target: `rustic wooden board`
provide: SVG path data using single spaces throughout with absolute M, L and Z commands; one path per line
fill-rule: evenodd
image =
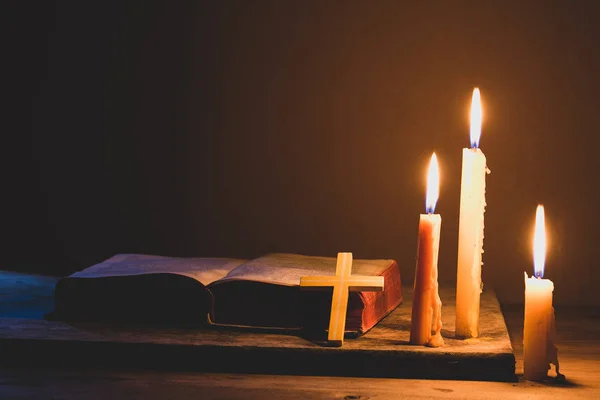
M 215 399 L 286 399 L 290 400 L 321 399 L 352 399 L 356 400 L 397 399 L 411 399 L 429 400 L 446 399 L 517 400 L 525 398 L 538 400 L 557 399 L 571 400 L 600 399 L 600 372 L 597 367 L 600 359 L 600 309 L 560 308 L 556 309 L 559 354 L 562 372 L 568 377 L 565 382 L 548 381 L 542 382 L 519 381 L 510 383 L 479 381 L 361 378 L 270 375 L 136 370 L 52 368 L 42 368 L 0 369 L 0 399 L 56 398 L 65 399 L 130 399 L 134 398 L 153 399 L 176 398 Z M 523 311 L 522 306 L 503 309 L 517 360 L 517 375 L 522 374 L 522 347 Z
M 442 288 L 444 334 L 446 342 L 444 347 L 434 349 L 408 345 L 412 290 L 406 287 L 405 302 L 363 337 L 346 340 L 342 348 L 322 347 L 317 340 L 289 335 L 210 329 L 177 329 L 113 326 L 88 324 L 76 325 L 30 318 L 0 318 L 0 366 L 45 366 L 126 368 L 137 367 L 167 370 L 194 370 L 201 371 L 343 376 L 421 378 L 433 379 L 514 380 L 515 361 L 503 316 L 494 293 L 490 291 L 484 292 L 481 298 L 481 337 L 477 339 L 453 340 L 454 322 L 454 289 Z

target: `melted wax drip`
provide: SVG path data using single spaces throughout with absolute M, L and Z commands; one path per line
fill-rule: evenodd
M 484 185 L 484 191 L 483 206 L 482 215 L 484 215 L 487 207 L 486 196 L 485 196 L 487 192 L 486 189 L 486 181 L 485 178 L 483 183 Z M 482 218 L 481 235 L 481 254 L 485 253 L 484 252 L 483 244 L 484 234 L 484 218 Z M 482 280 L 481 279 L 481 272 L 480 275 L 480 294 L 483 290 L 484 285 Z M 485 173 L 490 175 L 491 171 L 486 165 L 485 168 Z M 483 263 L 482 256 L 480 260 L 481 266 L 483 266 Z
M 551 311 L 550 328 L 549 326 L 550 332 L 549 339 L 547 343 L 547 352 L 546 350 L 548 364 L 551 364 L 555 365 L 556 379 L 561 381 L 566 379 L 565 375 L 564 375 L 559 372 L 558 349 L 554 344 L 556 339 L 555 318 L 554 308 L 553 306 Z M 548 370 L 551 367 L 548 365 Z
M 439 294 L 438 274 L 438 270 L 436 267 L 432 272 L 431 278 L 434 289 L 432 292 L 432 312 L 433 316 L 431 330 L 435 332 L 429 339 L 424 346 L 431 347 L 440 347 L 445 343 L 441 334 L 442 323 L 441 318 L 441 311 L 442 303 Z

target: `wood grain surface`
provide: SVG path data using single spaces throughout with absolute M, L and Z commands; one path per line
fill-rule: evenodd
M 531 399 L 535 400 L 560 399 L 600 399 L 600 343 L 600 310 L 594 309 L 585 310 L 566 308 L 556 310 L 561 317 L 557 321 L 561 367 L 567 378 L 567 382 L 559 383 L 550 380 L 540 383 L 522 380 L 522 354 L 519 343 L 522 332 L 522 311 L 513 307 L 504 311 L 517 359 L 518 382 L 508 382 L 367 378 L 330 377 L 188 372 L 161 372 L 146 370 L 47 368 L 20 368 L 0 369 L 0 398 L 5 399 L 148 399 L 185 398 L 204 399 L 343 399 L 347 400 L 412 399 L 478 399 L 487 400 L 508 399 Z
M 6 364 L 0 371 L 0 399 L 163 399 L 167 398 L 222 399 L 344 399 L 348 400 L 383 399 L 545 399 L 600 399 L 600 308 L 556 308 L 559 356 L 562 371 L 567 377 L 566 382 L 559 383 L 552 380 L 540 383 L 522 380 L 522 337 L 523 321 L 522 306 L 503 307 L 504 315 L 517 361 L 516 368 L 518 382 L 505 382 L 442 380 L 332 377 L 223 373 L 169 371 L 154 371 L 146 369 L 131 370 L 122 368 L 72 368 L 51 366 L 39 367 L 26 366 L 18 368 Z

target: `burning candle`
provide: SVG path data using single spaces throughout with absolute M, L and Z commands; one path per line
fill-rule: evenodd
M 443 345 L 443 339 L 440 333 L 442 325 L 441 320 L 441 302 L 438 289 L 438 259 L 441 218 L 439 214 L 433 214 L 439 195 L 439 169 L 435 152 L 431 158 L 428 174 L 426 201 L 426 214 L 420 214 L 417 256 L 417 261 L 414 285 L 413 303 L 411 320 L 410 343 L 435 347 Z
M 547 279 L 542 279 L 545 265 L 546 245 L 545 229 L 544 206 L 538 205 L 536 213 L 536 220 L 533 247 L 534 251 L 534 276 L 529 278 L 525 272 L 525 310 L 524 333 L 524 377 L 529 380 L 542 380 L 546 378 L 551 363 L 555 365 L 557 377 L 563 377 L 559 372 L 558 351 L 554 344 L 555 331 L 554 322 L 554 310 L 552 306 L 552 294 L 554 287 L 553 282 Z
M 482 113 L 479 88 L 475 88 L 473 92 L 471 109 L 470 130 L 471 148 L 463 148 L 463 155 L 461 189 L 457 273 L 456 312 L 456 336 L 462 338 L 478 337 L 480 294 L 482 290 L 481 273 L 483 246 L 485 199 L 485 176 L 489 171 L 486 165 L 486 158 L 483 152 L 478 148 L 481 133 Z

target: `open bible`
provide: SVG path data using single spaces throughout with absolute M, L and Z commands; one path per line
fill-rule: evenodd
M 105 261 L 64 278 L 56 284 L 55 309 L 47 318 L 71 321 L 108 321 L 132 323 L 172 324 L 203 324 L 276 329 L 327 329 L 331 303 L 331 290 L 316 291 L 301 291 L 299 285 L 300 277 L 314 275 L 335 275 L 335 258 L 306 256 L 277 253 L 250 260 L 215 258 L 178 258 L 132 254 L 117 255 Z M 384 292 L 350 292 L 345 332 L 365 333 L 402 302 L 402 291 L 398 264 L 392 260 L 353 260 L 352 275 L 384 276 Z

